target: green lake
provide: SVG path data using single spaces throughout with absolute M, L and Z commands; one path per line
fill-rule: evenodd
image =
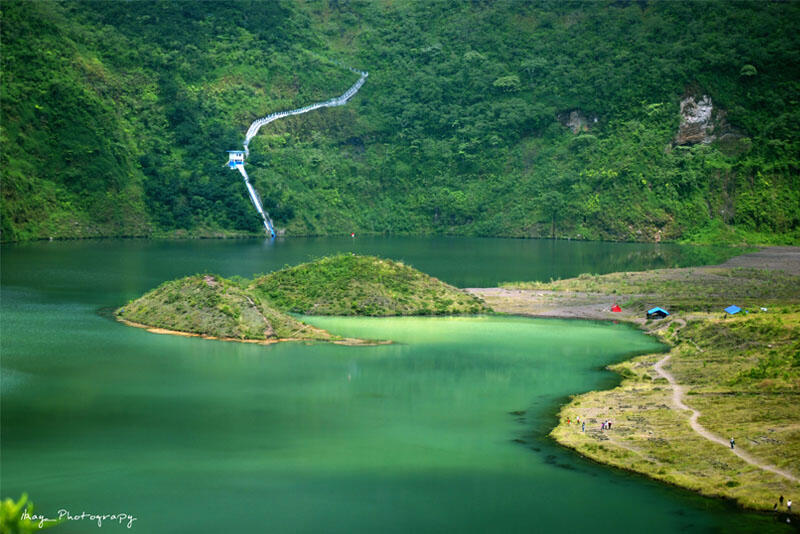
M 740 511 L 733 506 L 585 460 L 547 439 L 559 405 L 571 394 L 615 385 L 618 377 L 602 368 L 635 353 L 663 350 L 660 345 L 629 326 L 610 323 L 501 317 L 427 318 L 304 318 L 316 325 L 342 335 L 393 340 L 394 344 L 364 347 L 290 343 L 263 346 L 155 334 L 115 323 L 108 312 L 165 280 L 198 272 L 249 276 L 337 251 L 368 253 L 401 260 L 457 286 L 491 286 L 506 280 L 530 280 L 711 261 L 716 251 L 679 246 L 510 240 L 427 238 L 320 239 L 189 241 L 104 240 L 3 245 L 0 354 L 2 354 L 2 498 L 29 492 L 40 513 L 54 518 L 60 508 L 74 515 L 127 513 L 137 518 L 132 527 L 107 521 L 98 532 L 136 531 L 145 533 L 328 532 L 752 532 L 785 531 L 771 517 Z M 87 533 L 99 528 L 88 520 L 74 521 L 47 532 Z

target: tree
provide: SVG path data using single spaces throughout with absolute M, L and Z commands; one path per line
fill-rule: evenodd
M 519 76 L 515 75 L 508 75 L 496 79 L 493 83 L 493 87 L 500 89 L 505 92 L 515 92 L 520 90 L 520 81 Z
M 556 191 L 548 191 L 541 196 L 540 203 L 542 211 L 551 221 L 551 237 L 555 239 L 556 223 L 565 207 L 565 201 L 563 195 Z
M 756 75 L 757 74 L 757 70 L 755 66 L 749 64 L 745 64 L 741 69 L 740 72 L 740 76 L 748 77 L 752 77 Z

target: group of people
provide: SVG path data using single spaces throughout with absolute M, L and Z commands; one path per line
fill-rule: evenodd
M 579 415 L 575 420 L 576 424 L 580 424 L 582 428 L 582 431 L 585 431 L 585 420 L 581 422 L 581 419 Z M 572 422 L 570 416 L 569 418 L 568 416 L 566 421 L 569 426 Z
M 610 430 L 613 423 L 609 420 L 604 420 L 601 424 L 600 431 L 606 430 Z M 585 428 L 586 424 L 585 419 L 582 421 L 579 415 L 574 421 L 581 426 L 581 431 L 585 433 Z M 567 417 L 566 422 L 569 426 L 572 422 L 571 417 Z
M 783 507 L 782 506 L 784 502 L 784 498 L 782 494 L 779 498 L 778 502 L 774 505 L 773 510 L 778 510 L 779 506 Z M 792 499 L 787 499 L 786 502 L 787 511 L 791 514 L 792 503 Z

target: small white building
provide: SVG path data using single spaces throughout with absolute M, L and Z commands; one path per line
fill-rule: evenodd
M 237 165 L 244 163 L 245 157 L 245 152 L 238 150 L 230 150 L 226 152 L 228 152 L 229 156 L 228 165 L 230 169 L 235 169 Z

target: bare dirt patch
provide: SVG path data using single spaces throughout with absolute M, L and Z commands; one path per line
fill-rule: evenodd
M 746 268 L 776 270 L 783 271 L 791 274 L 800 275 L 800 247 L 793 247 L 785 246 L 783 247 L 767 247 L 755 252 L 734 257 L 718 266 L 724 268 Z

